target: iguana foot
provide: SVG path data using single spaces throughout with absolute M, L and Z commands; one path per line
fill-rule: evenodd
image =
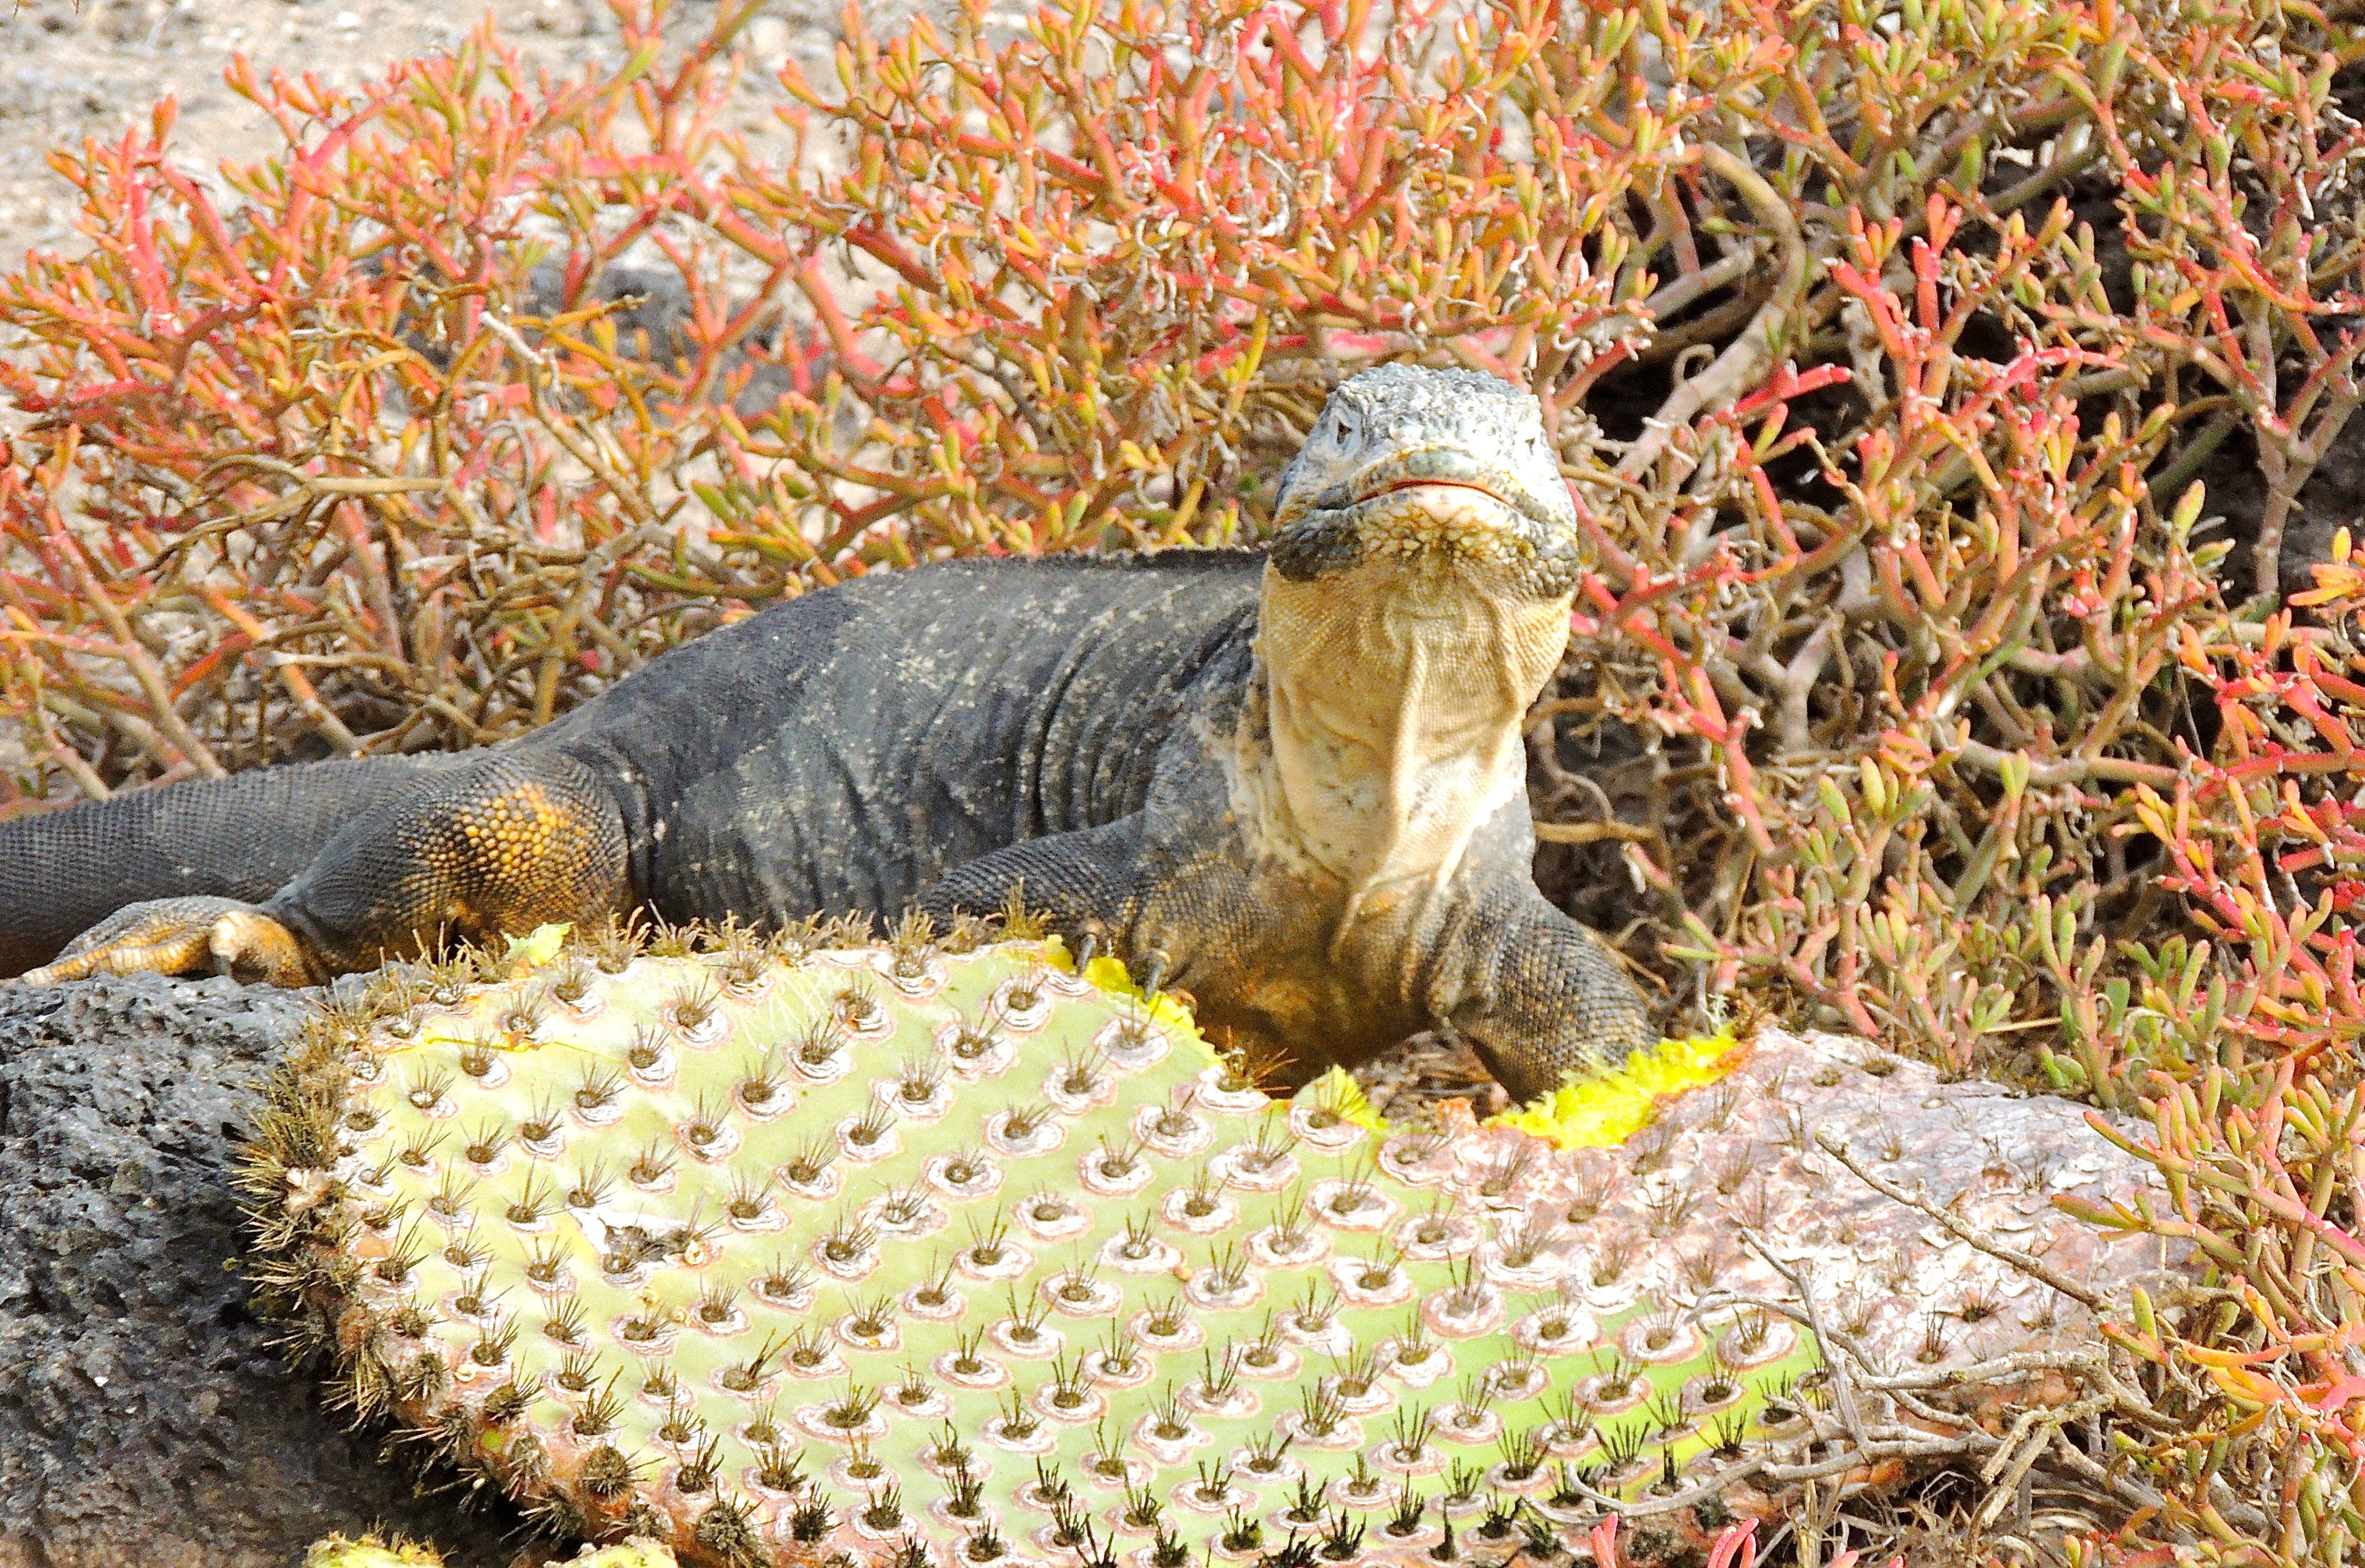
M 1171 955 L 1161 948 L 1151 947 L 1129 960 L 1111 942 L 1104 924 L 1094 918 L 1059 926 L 1056 934 L 1073 957 L 1077 970 L 1083 973 L 1097 957 L 1115 958 L 1125 969 L 1128 979 L 1139 987 L 1145 996 L 1155 1001 L 1173 966 Z
M 74 939 L 51 964 L 27 971 L 20 979 L 26 984 L 44 984 L 103 974 L 121 975 L 145 971 L 181 974 L 208 969 L 219 974 L 257 977 L 282 987 L 301 987 L 312 980 L 303 948 L 292 933 L 249 904 L 226 898 L 196 896 L 149 901 L 128 905 Z

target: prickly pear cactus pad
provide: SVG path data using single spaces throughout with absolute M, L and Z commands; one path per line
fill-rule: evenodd
M 1866 1217 L 1817 1227 L 1805 1123 L 1815 1104 L 1768 1088 L 1745 1047 L 1692 1077 L 1725 1078 L 1629 1141 L 1653 1151 L 1571 1149 L 1510 1126 L 1381 1129 L 1342 1075 L 1274 1103 L 1213 1058 L 1181 1008 L 1075 978 L 1056 946 L 1019 942 L 954 951 L 908 929 L 895 944 L 830 949 L 807 937 L 576 945 L 555 954 L 383 980 L 365 1005 L 323 1015 L 291 1067 L 249 1169 L 271 1292 L 334 1347 L 352 1404 L 393 1414 L 584 1538 L 651 1537 L 694 1563 L 1138 1562 L 1255 1561 L 1297 1539 L 1311 1560 L 1423 1560 L 1448 1540 L 1580 1540 L 1599 1502 L 1809 1429 L 1818 1361 L 1802 1316 L 1732 1300 L 1788 1283 L 1732 1239 L 1736 1223 L 1791 1234 L 1844 1264 L 1852 1332 L 1907 1353 L 1926 1325 L 1900 1309 L 1946 1248 Z M 1980 1342 L 2077 1329 L 2020 1280 L 1996 1285 Z M 1883 1079 L 1855 1068 L 1842 1088 L 1877 1108 Z M 1967 1354 L 1967 1335 L 1937 1334 L 1925 1361 Z M 1971 1284 L 1931 1296 L 1969 1323 Z

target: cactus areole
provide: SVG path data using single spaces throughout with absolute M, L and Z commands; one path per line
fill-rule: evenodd
M 289 1066 L 249 1166 L 268 1294 L 333 1347 L 351 1404 L 426 1434 L 577 1536 L 666 1540 L 690 1562 L 952 1562 L 1254 1561 L 1296 1541 L 1334 1560 L 1425 1556 L 1452 1530 L 1474 1543 L 1578 1530 L 1597 1503 L 1757 1437 L 1814 1352 L 1789 1324 L 1741 1311 L 1682 1313 L 1632 1278 L 1592 1287 L 1571 1269 L 1546 1193 L 1558 1150 L 1480 1169 L 1436 1132 L 1384 1132 L 1341 1074 L 1276 1102 L 1216 1058 L 1173 1001 L 1144 1002 L 1108 959 L 1080 979 L 1057 943 L 935 944 L 909 926 L 894 945 L 828 947 L 821 938 L 588 944 L 525 958 L 496 984 L 459 969 L 382 977 L 364 1005 L 325 1014 Z

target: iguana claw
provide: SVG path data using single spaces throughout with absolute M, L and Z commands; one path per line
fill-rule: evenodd
M 1076 969 L 1080 974 L 1087 971 L 1094 958 L 1104 951 L 1107 946 L 1105 929 L 1100 922 L 1088 920 L 1076 924 L 1073 929 L 1061 932 L 1061 939 L 1072 954 Z
M 20 979 L 27 984 L 45 984 L 100 974 L 121 975 L 147 971 L 181 975 L 208 969 L 219 974 L 257 975 L 275 985 L 299 988 L 312 979 L 300 944 L 286 927 L 245 902 L 219 897 L 179 897 L 130 904 L 80 935 L 51 964 L 27 971 Z
M 1139 985 L 1146 998 L 1153 1002 L 1158 998 L 1171 969 L 1172 961 L 1170 954 L 1162 948 L 1151 947 L 1144 953 L 1137 965 L 1128 966 L 1128 969 Z
M 1077 973 L 1084 973 L 1098 956 L 1117 957 L 1130 980 L 1138 985 L 1147 999 L 1155 1001 L 1172 969 L 1172 958 L 1164 948 L 1149 947 L 1136 959 L 1125 960 L 1111 943 L 1105 924 L 1096 919 L 1086 919 L 1064 927 L 1057 935 L 1072 955 Z

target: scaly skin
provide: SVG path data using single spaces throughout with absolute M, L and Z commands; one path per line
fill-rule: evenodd
M 0 958 L 35 981 L 137 969 L 241 970 L 289 984 L 534 924 L 646 911 L 667 919 L 783 924 L 813 914 L 991 912 L 1019 892 L 1065 929 L 1191 992 L 1210 1029 L 1295 1062 L 1293 1077 L 1362 1059 L 1427 1026 L 1460 1030 L 1517 1095 L 1614 1063 L 1652 1037 L 1639 996 L 1599 940 L 1550 906 L 1532 885 L 1520 721 L 1563 654 L 1578 558 L 1575 514 L 1530 397 L 1481 375 L 1390 365 L 1343 384 L 1283 479 L 1271 552 L 1173 552 L 1145 559 L 947 563 L 803 596 L 673 652 L 600 700 L 529 736 L 446 763 L 325 764 L 138 796 L 0 827 L 18 891 L 0 912 Z

